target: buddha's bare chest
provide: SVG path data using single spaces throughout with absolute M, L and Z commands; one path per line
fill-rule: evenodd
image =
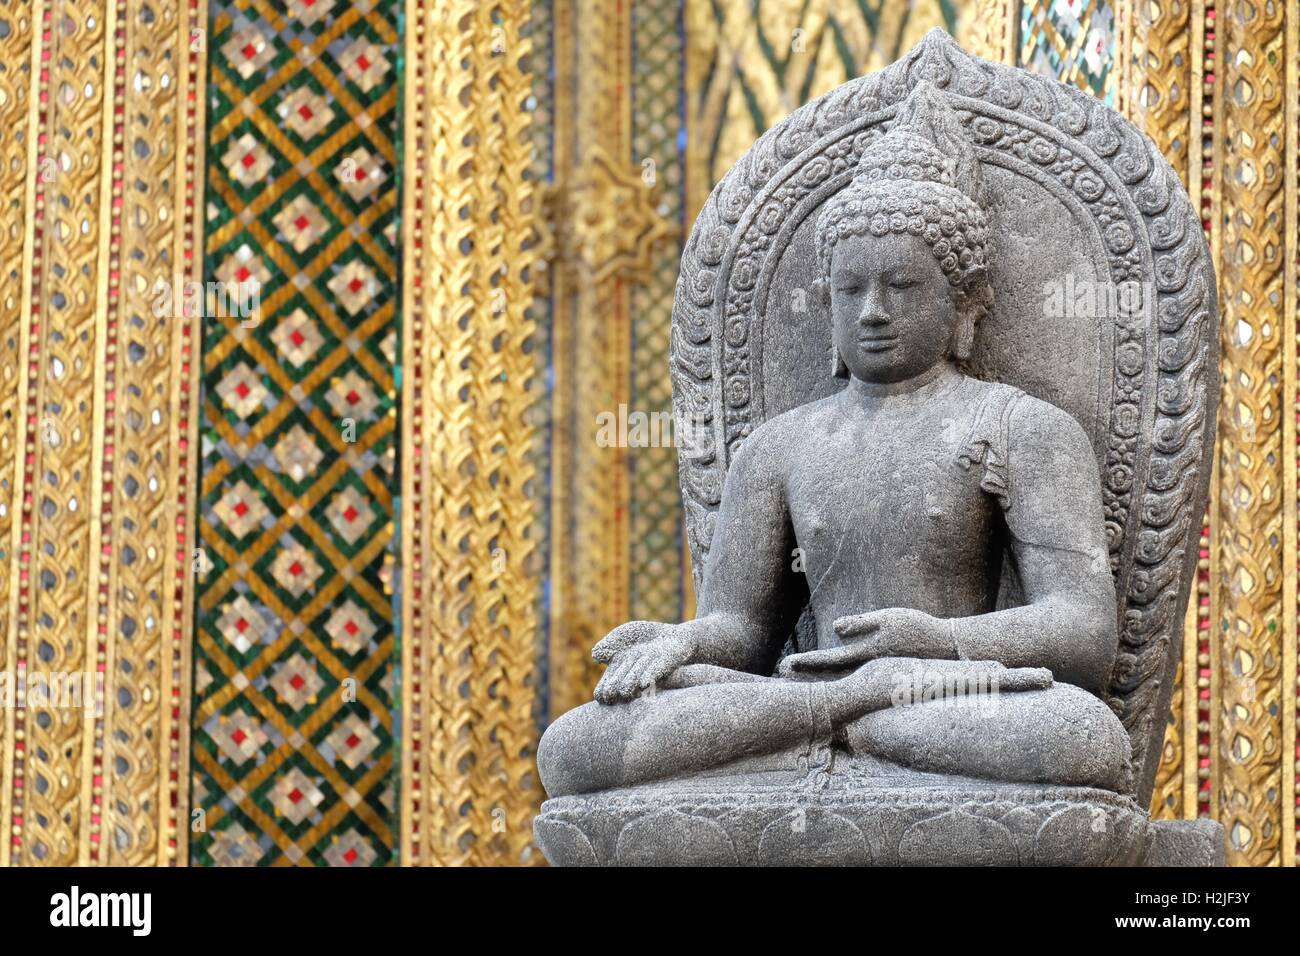
M 965 467 L 958 459 L 969 430 L 969 414 L 959 410 L 949 415 L 928 415 L 909 424 L 889 421 L 851 425 L 823 443 L 810 441 L 804 461 L 795 462 L 787 479 L 787 494 L 795 536 L 810 587 L 822 599 L 860 608 L 907 605 L 940 610 L 983 601 L 987 587 L 988 563 L 999 527 L 996 500 L 980 489 L 981 466 Z

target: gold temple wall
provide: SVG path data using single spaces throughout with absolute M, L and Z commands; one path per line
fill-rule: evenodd
M 669 411 L 668 338 L 677 260 L 695 214 L 718 178 L 763 130 L 834 85 L 889 63 L 937 24 L 978 54 L 1051 73 L 1107 99 L 1152 136 L 1201 208 L 1221 287 L 1223 391 L 1214 479 L 1153 810 L 1160 817 L 1221 819 L 1232 865 L 1296 864 L 1297 509 L 1300 13 L 1294 3 L 1206 0 L 1057 4 L 1039 0 L 815 0 L 805 5 L 748 0 L 395 1 L 403 16 L 394 167 L 398 269 L 395 499 L 393 615 L 396 619 L 393 765 L 392 858 L 408 865 L 537 864 L 530 820 L 541 797 L 532 757 L 545 721 L 587 699 L 598 676 L 590 645 L 627 618 L 682 619 L 694 611 L 672 447 L 603 447 L 595 440 L 600 413 Z M 183 864 L 195 858 L 189 815 L 205 801 L 241 801 L 227 792 L 190 799 L 194 651 L 202 634 L 192 558 L 199 518 L 200 321 L 149 311 L 156 282 L 205 276 L 205 197 L 215 194 L 208 119 L 210 60 L 236 55 L 207 43 L 208 0 L 149 7 L 140 0 L 10 0 L 0 19 L 0 313 L 0 670 L 104 673 L 95 709 L 6 706 L 0 714 L 0 864 Z M 259 6 L 277 24 L 299 14 L 292 2 Z M 286 740 L 283 757 L 297 759 L 309 745 Z M 252 207 L 222 193 L 236 220 Z

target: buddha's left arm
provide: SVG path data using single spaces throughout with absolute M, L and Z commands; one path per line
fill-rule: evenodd
M 996 660 L 1009 667 L 1034 666 L 1050 668 L 1056 678 L 1101 694 L 1107 686 L 1117 650 L 1116 602 L 1104 531 L 1101 483 L 1093 452 L 1085 432 L 1071 415 L 1047 403 L 1024 395 L 1013 405 L 1008 426 L 1007 505 L 1004 516 L 1025 605 L 951 622 L 958 656 L 972 660 Z

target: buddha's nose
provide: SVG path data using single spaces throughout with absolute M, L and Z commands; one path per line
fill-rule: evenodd
M 884 308 L 878 293 L 873 290 L 866 298 L 862 306 L 859 321 L 864 327 L 879 326 L 887 323 L 891 320 L 888 312 Z
M 891 319 L 889 315 L 884 309 L 868 304 L 863 310 L 859 319 L 860 324 L 865 327 L 879 326 L 889 323 Z

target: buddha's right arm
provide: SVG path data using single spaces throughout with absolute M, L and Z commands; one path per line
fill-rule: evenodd
M 790 444 L 780 433 L 782 423 L 779 418 L 757 429 L 745 442 L 733 462 L 726 479 L 704 575 L 696 619 L 680 626 L 694 642 L 693 661 L 766 675 L 771 673 L 783 644 L 808 596 L 802 575 L 794 571 L 795 540 L 786 495 L 785 448 Z

